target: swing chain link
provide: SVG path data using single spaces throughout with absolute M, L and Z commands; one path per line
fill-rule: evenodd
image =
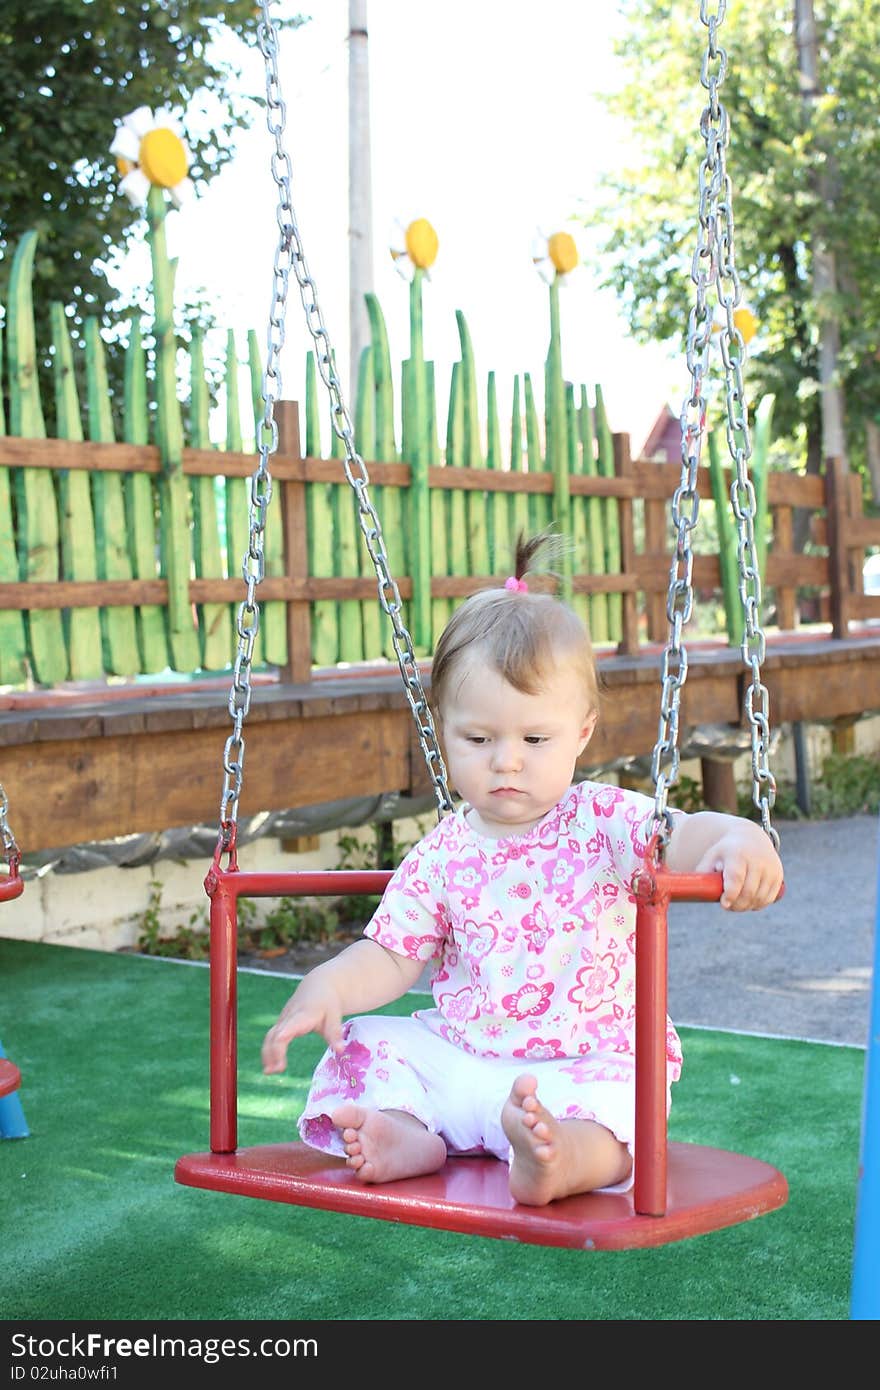
M 11 875 L 16 876 L 21 857 L 20 851 L 8 821 L 8 812 L 9 808 L 8 799 L 2 784 L 0 784 L 0 841 Z
M 379 603 L 392 625 L 392 642 L 441 817 L 453 808 L 445 767 L 409 631 L 403 622 L 400 592 L 391 573 L 379 519 L 368 492 L 369 477 L 364 463 L 355 446 L 353 426 L 335 369 L 333 352 L 317 296 L 317 288 L 308 268 L 292 202 L 292 165 L 284 146 L 287 107 L 282 95 L 278 69 L 277 26 L 270 14 L 271 0 L 261 0 L 262 18 L 256 31 L 266 67 L 267 126 L 275 142 L 270 168 L 278 192 L 277 215 L 279 234 L 273 265 L 273 285 L 267 337 L 267 357 L 262 384 L 263 415 L 257 440 L 259 459 L 251 483 L 249 548 L 242 565 L 248 593 L 238 612 L 239 641 L 228 705 L 234 728 L 224 747 L 224 781 L 220 812 L 221 840 L 225 848 L 232 844 L 241 790 L 244 758 L 243 724 L 251 701 L 250 672 L 260 613 L 255 590 L 264 575 L 264 539 L 267 511 L 272 489 L 268 458 L 278 450 L 278 431 L 273 409 L 281 395 L 280 355 L 285 341 L 286 310 L 291 269 L 298 284 L 309 332 L 315 344 L 318 370 L 331 398 L 333 430 L 345 446 L 344 472 L 357 500 L 359 526 L 377 576 Z
M 744 612 L 743 661 L 751 672 L 751 683 L 745 692 L 744 709 L 751 729 L 753 801 L 760 813 L 762 825 L 777 850 L 780 840 L 769 819 L 777 788 L 769 766 L 768 692 L 760 677 L 766 642 L 760 625 L 761 581 L 756 565 L 754 527 L 756 498 L 748 473 L 751 444 L 741 367 L 746 345 L 733 317 L 742 295 L 735 264 L 732 185 L 725 165 L 729 131 L 728 115 L 717 93 L 727 73 L 727 52 L 718 44 L 718 30 L 726 13 L 726 0 L 719 0 L 712 14 L 707 0 L 700 0 L 700 19 L 709 32 L 699 80 L 709 94 L 699 124 L 706 151 L 699 168 L 698 232 L 690 275 L 697 289 L 688 320 L 686 359 L 690 375 L 690 392 L 680 413 L 682 474 L 672 500 L 671 513 L 676 535 L 667 600 L 669 635 L 661 666 L 662 683 L 660 721 L 651 764 L 655 790 L 654 825 L 660 854 L 668 843 L 673 819 L 667 804 L 669 788 L 677 782 L 680 764 L 678 741 L 681 692 L 687 677 L 688 657 L 681 635 L 694 607 L 692 535 L 699 513 L 698 475 L 706 418 L 705 392 L 713 325 L 708 289 L 713 286 L 723 314 L 718 340 L 725 376 L 727 444 L 735 473 L 729 493 L 737 524 L 738 588 Z

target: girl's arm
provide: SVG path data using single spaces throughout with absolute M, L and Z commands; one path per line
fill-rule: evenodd
M 288 1045 L 294 1038 L 312 1032 L 319 1032 L 333 1050 L 340 1051 L 343 1045 L 342 1016 L 371 1011 L 399 998 L 416 983 L 424 968 L 425 962 L 396 954 L 370 939 L 362 939 L 349 946 L 337 956 L 311 970 L 285 1005 L 276 1023 L 267 1033 L 262 1048 L 262 1063 L 265 1074 L 279 1072 L 285 1069 Z
M 672 832 L 665 856 L 666 867 L 673 872 L 709 873 L 721 871 L 723 878 L 722 906 L 737 912 L 763 908 L 777 899 L 783 884 L 782 863 L 769 837 L 760 825 L 740 817 L 713 812 L 700 812 L 690 815 L 675 816 Z

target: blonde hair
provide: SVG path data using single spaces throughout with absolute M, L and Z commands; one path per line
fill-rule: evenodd
M 529 591 L 523 582 L 539 552 L 558 544 L 558 538 L 544 533 L 530 539 L 519 536 L 516 546 L 514 572 L 506 587 L 482 589 L 464 601 L 452 616 L 436 644 L 431 671 L 432 703 L 439 718 L 457 670 L 465 659 L 477 653 L 516 689 L 528 694 L 539 693 L 548 674 L 562 662 L 570 663 L 582 678 L 589 712 L 597 712 L 600 698 L 598 679 L 589 631 L 572 609 L 551 593 Z

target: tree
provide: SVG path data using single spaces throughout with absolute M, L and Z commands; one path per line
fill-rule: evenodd
M 759 322 L 760 348 L 748 361 L 748 383 L 751 399 L 774 393 L 776 429 L 805 439 L 806 469 L 817 473 L 823 461 L 819 347 L 823 325 L 832 322 L 840 339 L 834 378 L 844 399 L 849 460 L 869 471 L 875 499 L 880 500 L 880 290 L 875 263 L 880 236 L 880 131 L 874 110 L 880 78 L 880 3 L 876 0 L 814 0 L 816 42 L 810 92 L 796 22 L 803 0 L 768 0 L 759 6 L 729 0 L 718 38 L 729 59 L 719 95 L 731 121 L 727 165 L 732 181 L 736 234 L 736 264 L 745 301 Z M 698 124 L 707 96 L 699 78 L 708 35 L 695 0 L 620 0 L 628 28 L 618 47 L 628 79 L 608 103 L 631 126 L 632 161 L 604 181 L 604 205 L 595 216 L 606 283 L 616 290 L 638 340 L 684 339 L 694 288 L 688 272 L 696 240 L 698 172 L 705 148 Z M 818 247 L 836 268 L 836 283 L 816 295 L 815 258 Z
M 212 131 L 185 128 L 193 159 L 190 175 L 196 183 L 215 174 L 235 153 L 234 132 L 250 124 L 260 102 L 234 94 L 235 61 L 222 55 L 214 41 L 226 34 L 255 44 L 260 9 L 254 0 L 86 0 L 5 0 L 0 11 L 0 136 L 6 156 L 0 164 L 0 303 L 5 300 L 12 253 L 21 235 L 34 228 L 39 234 L 35 273 L 35 314 L 39 344 L 47 345 L 50 302 L 76 306 L 79 313 L 101 315 L 115 294 L 103 274 L 102 262 L 110 250 L 123 246 L 144 215 L 117 193 L 118 175 L 109 151 L 117 119 L 139 106 L 168 107 L 184 120 L 194 100 L 211 107 Z M 295 27 L 304 21 L 299 15 L 282 22 Z

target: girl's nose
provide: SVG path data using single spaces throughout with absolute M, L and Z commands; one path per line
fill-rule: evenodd
M 493 746 L 492 766 L 495 771 L 512 771 L 518 769 L 521 765 L 521 759 L 517 743 L 513 740 L 498 740 Z

